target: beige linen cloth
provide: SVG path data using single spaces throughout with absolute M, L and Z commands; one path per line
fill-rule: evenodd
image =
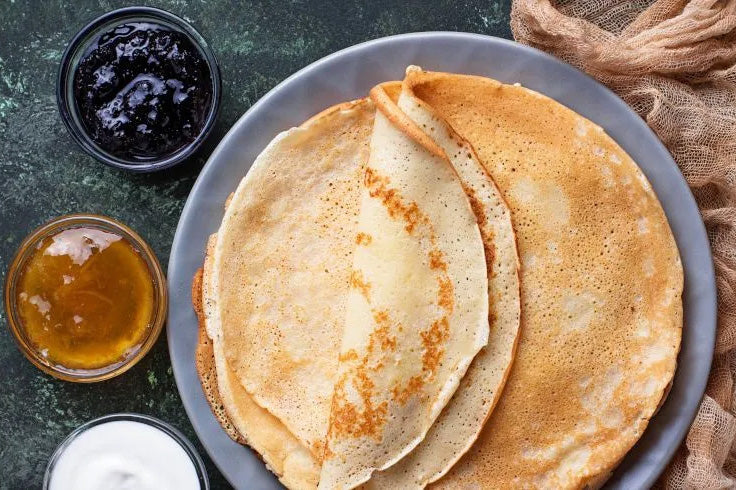
M 689 488 L 708 489 L 736 487 L 736 402 L 734 390 L 736 369 L 736 1 L 694 0 L 689 2 L 681 0 L 570 0 L 554 3 L 549 0 L 514 0 L 510 23 L 516 40 L 548 52 L 583 70 L 615 91 L 646 121 L 668 148 L 687 180 L 697 201 L 709 234 L 717 274 L 719 319 L 715 357 L 706 393 L 686 440 L 660 481 L 660 485 L 669 488 Z

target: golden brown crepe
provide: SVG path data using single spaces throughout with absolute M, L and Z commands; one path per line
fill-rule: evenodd
M 315 488 L 319 475 L 322 442 L 325 436 L 333 374 L 323 366 L 337 365 L 339 331 L 342 327 L 342 305 L 354 240 L 354 215 L 349 208 L 358 208 L 348 196 L 340 203 L 338 196 L 357 195 L 373 117 L 373 106 L 367 99 L 334 107 L 302 125 L 279 135 L 257 159 L 247 177 L 230 199 L 218 234 L 225 246 L 217 251 L 217 236 L 210 240 L 205 263 L 203 295 L 206 329 L 212 344 L 220 399 L 231 422 L 245 441 L 258 452 L 284 485 L 290 488 Z M 305 398 L 297 418 L 291 417 L 297 409 L 279 413 L 260 405 L 236 370 L 239 361 L 249 352 L 255 352 L 265 373 L 274 372 L 279 375 L 265 379 L 261 391 L 267 395 L 277 381 L 293 386 L 311 368 L 300 363 L 291 371 L 276 363 L 278 358 L 288 360 L 291 353 L 287 343 L 275 343 L 266 331 L 245 331 L 240 337 L 237 330 L 255 325 L 246 322 L 254 298 L 266 297 L 267 291 L 278 291 L 270 305 L 275 327 L 281 332 L 297 331 L 310 337 L 311 343 L 294 342 L 294 348 L 312 348 L 311 354 L 303 359 L 311 363 L 312 386 L 298 387 L 298 396 Z M 286 420 L 302 425 L 302 435 L 322 419 L 325 425 L 323 434 L 312 442 L 300 439 Z M 324 314 L 308 319 L 304 313 L 312 299 L 322 301 Z M 298 270 L 296 275 L 280 277 L 275 271 L 287 272 L 289 265 Z M 271 238 L 280 232 L 282 240 L 257 240 L 259 226 L 264 237 Z M 329 313 L 341 318 L 332 325 L 326 323 Z M 312 247 L 319 247 L 320 239 L 324 254 L 315 254 Z M 238 351 L 248 337 L 247 352 Z M 237 342 L 226 342 L 228 330 Z M 325 386 L 329 386 L 329 393 L 320 395 Z M 200 361 L 202 375 L 207 364 Z M 228 349 L 236 362 L 226 357 Z M 289 257 L 293 262 L 281 261 L 282 257 Z M 253 267 L 244 275 L 243 268 Z M 307 303 L 300 306 L 296 299 Z M 271 173 L 277 167 L 276 177 Z
M 223 219 L 214 253 L 215 291 L 220 305 L 223 345 L 226 358 L 241 384 L 257 403 L 280 420 L 318 460 L 322 455 L 337 362 L 337 355 L 344 316 L 344 288 L 349 274 L 350 260 L 355 239 L 351 226 L 357 213 L 357 197 L 362 165 L 367 158 L 367 133 L 372 125 L 373 109 L 370 101 L 364 100 L 345 110 L 339 109 L 279 135 L 257 159 L 236 191 Z M 320 305 L 318 315 L 313 310 L 314 305 Z
M 662 209 L 646 178 L 633 161 L 601 128 L 545 96 L 517 86 L 504 85 L 486 78 L 411 70 L 406 78 L 416 95 L 471 143 L 510 205 L 522 263 L 522 336 L 514 365 L 500 401 L 475 445 L 436 486 L 448 489 L 476 485 L 482 488 L 525 487 L 576 488 L 601 481 L 640 437 L 673 375 L 681 336 L 683 275 L 678 251 Z
M 198 340 L 195 352 L 195 362 L 197 373 L 207 401 L 213 413 L 222 427 L 231 439 L 241 444 L 247 443 L 235 427 L 226 412 L 217 386 L 218 380 L 212 341 L 209 337 L 206 330 L 202 300 L 202 290 L 203 268 L 200 268 L 195 274 L 192 284 L 191 291 L 193 308 L 198 320 Z
M 242 386 L 233 370 L 225 358 L 222 338 L 221 317 L 218 306 L 218 297 L 213 292 L 215 275 L 213 258 L 216 239 L 214 235 L 209 240 L 201 284 L 204 325 L 211 340 L 219 399 L 229 422 L 237 430 L 239 438 L 257 451 L 268 466 L 287 487 L 295 489 L 312 489 L 316 487 L 319 475 L 319 463 L 313 456 L 310 450 L 297 439 L 280 420 L 258 405 Z

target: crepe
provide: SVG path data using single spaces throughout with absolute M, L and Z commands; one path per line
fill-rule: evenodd
M 319 476 L 319 463 L 313 456 L 278 419 L 254 402 L 252 398 L 243 388 L 234 372 L 225 359 L 222 337 L 221 315 L 218 307 L 217 296 L 214 292 L 216 277 L 214 273 L 214 250 L 217 236 L 213 235 L 209 241 L 201 280 L 202 314 L 204 325 L 211 342 L 216 378 L 217 395 L 207 397 L 222 404 L 214 413 L 219 413 L 218 419 L 225 422 L 224 426 L 229 435 L 233 436 L 233 428 L 237 442 L 243 442 L 254 448 L 285 486 L 295 489 L 312 489 L 316 487 Z M 205 393 L 211 393 L 205 383 Z
M 677 248 L 663 211 L 646 178 L 628 155 L 599 127 L 547 97 L 518 86 L 504 85 L 486 78 L 410 70 L 405 81 L 414 94 L 474 147 L 511 208 L 522 264 L 522 335 L 516 358 L 502 396 L 476 443 L 436 486 L 442 488 L 498 488 L 517 487 L 578 488 L 599 485 L 642 434 L 672 378 L 681 339 L 683 273 Z
M 477 157 L 475 150 L 432 111 L 430 107 L 414 96 L 411 85 L 404 84 L 402 92 L 399 84 L 383 84 L 371 90 L 371 96 L 379 110 L 397 119 L 408 118 L 444 151 L 460 178 L 478 221 L 484 243 L 489 283 L 489 317 L 490 331 L 488 345 L 475 358 L 452 399 L 435 422 L 425 438 L 412 452 L 390 468 L 374 474 L 366 488 L 421 488 L 438 479 L 470 448 L 499 399 L 512 364 L 518 338 L 520 321 L 520 304 L 519 265 L 514 232 L 510 212 L 498 189 Z M 399 92 L 404 94 L 399 101 Z
M 488 280 L 484 247 L 477 220 L 461 182 L 444 151 L 410 121 L 377 110 L 361 200 L 358 229 L 346 309 L 346 318 L 325 454 L 319 488 L 352 488 L 367 481 L 373 472 L 392 466 L 420 443 L 456 389 L 472 360 L 488 339 Z
M 367 154 L 374 109 L 371 102 L 365 99 L 329 108 L 300 126 L 277 136 L 258 158 L 231 198 L 218 233 L 209 246 L 205 266 L 203 294 L 206 326 L 212 342 L 219 400 L 243 439 L 262 456 L 270 468 L 288 488 L 316 488 L 319 472 L 341 332 L 344 319 L 344 300 L 355 237 L 354 233 L 358 194 Z M 273 342 L 274 329 L 277 335 L 297 334 L 291 346 L 301 350 L 299 362 L 286 369 L 295 354 L 287 342 Z M 293 387 L 292 402 L 301 404 L 289 407 L 270 390 Z M 321 300 L 322 315 L 305 315 L 313 300 Z M 201 361 L 203 384 L 207 392 L 207 361 Z M 261 377 L 243 377 L 261 365 Z M 261 321 L 269 313 L 274 321 L 270 325 Z M 275 403 L 262 405 L 258 396 Z M 289 275 L 289 267 L 297 273 Z M 206 346 L 199 349 L 206 355 Z
M 367 158 L 366 133 L 371 128 L 373 110 L 369 101 L 360 101 L 348 110 L 337 109 L 300 128 L 293 129 L 279 135 L 258 158 L 236 191 L 222 222 L 214 255 L 216 273 L 221 279 L 217 293 L 222 317 L 223 345 L 227 359 L 242 385 L 258 404 L 276 416 L 318 460 L 323 453 L 344 313 L 344 285 L 347 281 L 355 237 L 350 228 L 356 217 L 361 166 Z

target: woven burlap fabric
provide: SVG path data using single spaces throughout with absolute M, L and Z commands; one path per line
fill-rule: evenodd
M 686 440 L 660 481 L 660 485 L 669 488 L 736 488 L 736 402 L 734 388 L 736 370 L 736 1 L 695 0 L 690 2 L 680 0 L 634 1 L 606 0 L 570 0 L 551 4 L 549 0 L 514 0 L 511 23 L 516 40 L 548 52 L 578 67 L 611 88 L 645 120 L 669 149 L 693 191 L 708 231 L 717 274 L 719 319 L 716 353 L 706 393 Z

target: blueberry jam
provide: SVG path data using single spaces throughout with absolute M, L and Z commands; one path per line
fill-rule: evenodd
M 208 64 L 201 53 L 188 36 L 164 25 L 150 22 L 129 22 L 114 27 L 93 41 L 79 62 L 74 77 L 74 94 L 80 118 L 93 141 L 105 151 L 120 158 L 144 162 L 173 154 L 196 139 L 202 129 L 212 102 L 212 82 Z

